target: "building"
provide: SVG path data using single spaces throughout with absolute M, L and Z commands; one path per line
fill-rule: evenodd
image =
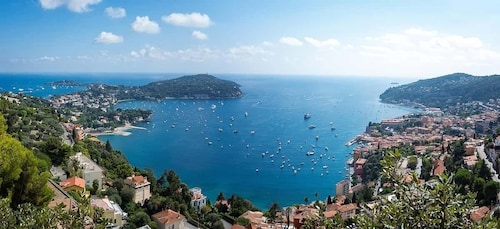
M 52 208 L 57 206 L 61 204 L 64 205 L 64 209 L 68 211 L 71 210 L 75 211 L 78 210 L 78 204 L 74 198 L 70 195 L 61 187 L 56 183 L 50 179 L 49 179 L 47 184 L 54 194 L 51 201 L 49 202 L 48 207 Z
M 199 211 L 206 205 L 207 198 L 206 196 L 202 194 L 201 189 L 197 187 L 195 187 L 190 189 L 190 192 L 192 196 L 190 204 L 191 204 L 191 206 Z
M 49 170 L 53 178 L 56 178 L 60 180 L 66 180 L 67 178 L 67 176 L 64 170 L 59 166 L 52 166 Z
M 346 180 L 342 180 L 336 184 L 335 192 L 336 196 L 347 195 L 349 191 L 350 182 Z
M 151 198 L 151 194 L 150 189 L 151 184 L 147 179 L 147 177 L 141 176 L 136 176 L 134 175 L 130 177 L 127 177 L 124 181 L 127 187 L 133 190 L 134 190 L 134 202 L 143 205 L 145 201 Z
M 85 192 L 85 180 L 81 178 L 74 176 L 70 178 L 59 183 L 60 187 L 61 187 L 66 191 L 76 191 L 77 193 L 81 193 Z
M 95 208 L 100 208 L 104 211 L 102 217 L 109 220 L 109 222 L 115 226 L 121 227 L 126 224 L 127 213 L 124 212 L 118 204 L 110 200 L 106 197 L 102 199 L 91 199 L 91 206 Z
M 354 203 L 350 203 L 352 204 L 348 204 L 340 206 L 337 210 L 343 220 L 345 220 L 349 218 L 353 218 L 356 214 L 357 205 Z
M 179 213 L 169 209 L 156 213 L 152 216 L 153 221 L 157 223 L 157 229 L 181 229 L 187 227 L 185 226 L 187 222 L 185 216 Z
M 77 153 L 76 155 L 72 156 L 70 156 L 70 160 L 68 164 L 72 165 L 72 163 L 77 163 L 79 169 L 82 173 L 86 185 L 92 186 L 94 180 L 98 180 L 98 190 L 102 189 L 102 185 L 104 176 L 103 173 L 103 169 L 99 167 L 96 163 L 81 153 Z

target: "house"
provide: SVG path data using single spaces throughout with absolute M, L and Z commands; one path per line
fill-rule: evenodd
M 201 188 L 195 187 L 189 190 L 191 194 L 192 197 L 190 203 L 191 206 L 199 211 L 201 211 L 201 210 L 206 204 L 207 197 L 201 193 Z
M 51 201 L 48 203 L 48 207 L 51 208 L 55 207 L 61 204 L 65 207 L 63 208 L 68 211 L 71 210 L 75 211 L 78 210 L 78 204 L 74 198 L 70 195 L 60 186 L 56 183 L 50 179 L 49 179 L 47 184 L 54 194 Z
M 479 208 L 477 208 L 472 210 L 471 216 L 470 216 L 472 221 L 477 222 L 482 220 L 483 218 L 489 214 L 490 210 L 487 206 L 483 206 Z
M 92 186 L 94 180 L 98 180 L 98 190 L 102 189 L 102 185 L 104 177 L 103 172 L 104 170 L 98 166 L 95 162 L 81 153 L 77 153 L 76 155 L 72 156 L 70 156 L 69 165 L 73 165 L 73 163 L 77 163 L 80 172 L 81 171 L 82 172 L 84 181 L 85 180 L 86 185 Z
M 82 193 L 85 192 L 85 187 L 86 187 L 84 179 L 74 176 L 66 180 L 60 182 L 59 185 L 66 191 L 74 191 L 78 193 Z
M 157 229 L 180 229 L 185 228 L 185 226 L 187 222 L 186 217 L 181 214 L 170 209 L 169 209 L 153 214 L 152 217 L 153 221 L 157 223 Z
M 350 219 L 348 218 L 353 218 L 356 214 L 357 205 L 354 203 L 349 204 L 341 205 L 337 210 L 343 220 Z
M 151 184 L 147 179 L 147 177 L 142 176 L 138 176 L 132 175 L 134 176 L 128 177 L 124 180 L 126 187 L 134 191 L 134 197 L 133 201 L 136 203 L 143 205 L 145 201 L 146 200 L 150 198 L 151 198 L 151 194 L 150 189 Z
M 318 214 L 319 210 L 315 208 L 310 208 L 308 207 L 302 206 L 298 209 L 297 209 L 293 218 L 293 224 L 294 228 L 301 228 L 304 223 L 306 219 L 310 218 L 314 218 L 318 217 Z
M 249 220 L 252 229 L 253 228 L 267 228 L 270 226 L 265 222 L 267 221 L 266 217 L 264 217 L 262 212 L 258 211 L 252 211 L 248 210 L 240 216 Z
M 121 227 L 126 224 L 127 213 L 124 212 L 118 204 L 110 200 L 106 197 L 105 198 L 99 199 L 91 199 L 91 201 L 90 205 L 95 208 L 101 208 L 103 211 L 102 217 L 109 220 L 109 222 L 115 226 Z

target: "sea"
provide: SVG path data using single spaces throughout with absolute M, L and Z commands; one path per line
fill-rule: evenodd
M 115 108 L 130 109 L 149 109 L 153 111 L 152 120 L 134 124 L 145 129 L 131 129 L 129 136 L 105 135 L 98 137 L 103 141 L 109 140 L 113 148 L 121 151 L 135 168 L 152 168 L 156 175 L 160 176 L 164 170 L 174 170 L 189 187 L 199 187 L 213 203 L 220 191 L 228 198 L 233 193 L 249 200 L 256 206 L 264 210 L 276 201 L 281 207 L 318 200 L 324 201 L 330 195 L 335 196 L 335 184 L 349 176 L 346 163 L 356 145 L 346 146 L 347 142 L 364 131 L 369 122 L 379 122 L 384 119 L 397 117 L 418 111 L 410 108 L 381 103 L 378 96 L 397 82 L 402 84 L 416 81 L 406 78 L 333 76 L 313 76 L 213 74 L 217 77 L 234 81 L 240 85 L 245 96 L 235 99 L 199 100 L 171 99 L 160 101 L 132 101 L 120 103 Z M 102 73 L 84 74 L 14 74 L 2 73 L 0 77 L 0 90 L 26 94 L 44 98 L 86 89 L 82 87 L 52 87 L 46 83 L 62 80 L 119 85 L 141 85 L 160 80 L 178 77 L 185 74 Z M 305 114 L 311 115 L 308 119 L 303 118 Z

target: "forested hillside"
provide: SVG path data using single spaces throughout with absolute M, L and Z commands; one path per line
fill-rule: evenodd
M 473 101 L 479 101 L 486 102 L 490 99 L 495 99 L 500 98 L 500 75 L 484 76 L 474 76 L 463 73 L 456 73 L 435 78 L 422 80 L 412 83 L 390 88 L 380 95 L 380 99 L 384 102 L 397 104 L 410 102 L 422 104 L 428 107 L 439 107 L 443 108 L 450 105 L 455 105 L 458 103 L 465 103 Z

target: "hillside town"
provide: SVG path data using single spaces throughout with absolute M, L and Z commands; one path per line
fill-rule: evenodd
M 374 180 L 366 180 L 367 169 L 373 166 L 369 157 L 375 152 L 405 147 L 411 152 L 404 158 L 399 170 L 409 182 L 413 173 L 419 178 L 418 183 L 425 185 L 433 182 L 433 177 L 437 177 L 448 171 L 446 159 L 451 157 L 449 149 L 454 142 L 463 142 L 464 151 L 462 168 L 473 170 L 478 161 L 483 161 L 488 168 L 494 182 L 498 182 L 500 143 L 498 133 L 500 114 L 497 109 L 490 106 L 479 113 L 466 117 L 444 114 L 439 108 L 427 108 L 421 113 L 383 120 L 379 123 L 370 123 L 363 134 L 357 136 L 345 146 L 355 145 L 352 151 L 352 157 L 347 160 L 346 167 L 350 175 L 348 179 L 340 181 L 332 190 L 332 196 L 323 201 L 319 200 L 275 209 L 271 216 L 268 211 L 256 211 L 248 210 L 238 217 L 246 219 L 247 224 L 244 226 L 233 221 L 222 218 L 224 228 L 301 228 L 306 222 L 316 218 L 337 219 L 347 222 L 360 215 L 373 215 L 377 204 L 382 198 L 394 199 L 390 191 L 391 183 L 382 183 L 379 176 Z M 78 176 L 66 177 L 67 172 L 55 166 L 50 171 L 59 182 L 49 182 L 56 195 L 49 206 L 55 206 L 60 203 L 64 203 L 68 210 L 74 210 L 76 205 L 68 191 L 75 191 L 91 198 L 91 207 L 102 209 L 103 215 L 113 227 L 119 228 L 125 225 L 127 220 L 127 213 L 122 210 L 120 206 L 107 198 L 98 198 L 87 192 L 86 187 L 93 186 L 102 191 L 113 184 L 106 183 L 105 170 L 99 166 L 91 159 L 80 153 L 69 158 L 68 164 L 76 165 Z M 156 228 L 201 228 L 196 222 L 188 221 L 184 215 L 171 209 L 166 209 L 151 215 L 152 222 L 156 223 Z M 134 202 L 142 206 L 151 196 L 150 183 L 145 176 L 131 174 L 123 181 L 126 187 L 134 192 Z M 470 209 L 470 220 L 477 222 L 493 215 L 498 206 L 498 198 L 493 202 Z M 201 189 L 196 187 L 188 190 L 191 196 L 190 206 L 200 213 L 210 202 Z M 215 206 L 219 207 L 223 206 L 226 211 L 231 209 L 231 205 L 225 198 L 215 201 Z M 370 199 L 362 199 L 355 197 L 361 195 L 363 189 L 372 192 Z M 424 158 L 430 159 L 432 164 L 428 170 L 424 169 Z M 64 124 L 67 132 L 72 132 L 75 126 Z M 82 141 L 86 134 L 79 131 L 78 139 Z M 411 166 L 411 157 L 416 157 L 416 164 Z M 138 228 L 151 228 L 148 224 Z

